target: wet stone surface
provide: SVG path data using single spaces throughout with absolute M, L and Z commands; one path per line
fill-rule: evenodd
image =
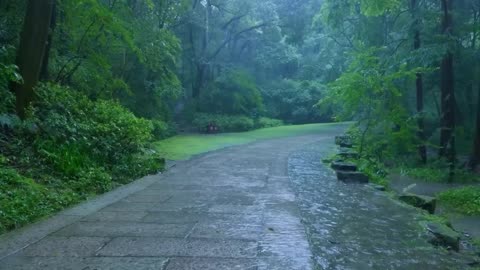
M 336 180 L 335 173 L 320 161 L 332 146 L 334 136 L 343 133 L 343 127 L 323 134 L 264 141 L 209 153 L 178 164 L 162 176 L 154 176 L 148 187 L 135 190 L 100 207 L 98 211 L 79 216 L 72 222 L 27 245 L 22 245 L 20 250 L 0 260 L 0 270 L 86 269 L 107 270 L 113 269 L 158 270 L 301 270 L 324 269 L 444 269 L 452 265 L 454 270 L 465 265 L 462 260 L 430 245 L 420 234 L 417 209 L 396 203 L 381 192 L 365 185 L 348 185 Z M 39 227 L 34 225 L 26 230 L 34 231 Z
M 0 269 L 10 270 L 23 269 L 108 269 L 209 270 L 249 269 L 256 270 L 312 270 L 312 256 L 288 174 L 287 165 L 289 153 L 306 144 L 320 141 L 329 142 L 338 131 L 323 134 L 258 142 L 253 144 L 212 152 L 174 166 L 164 175 L 154 177 L 155 181 L 147 187 L 120 198 L 64 227 L 29 245 L 10 256 L 0 260 Z
M 377 269 L 381 270 L 394 269 L 468 269 L 468 263 L 472 263 L 472 259 L 456 253 L 433 247 L 423 235 L 419 223 L 421 218 L 419 210 L 412 207 L 403 205 L 393 200 L 385 193 L 372 188 L 367 185 L 350 185 L 337 180 L 334 171 L 321 162 L 322 157 L 328 154 L 332 149 L 326 144 L 313 144 L 293 154 L 289 160 L 289 171 L 300 207 L 304 225 L 305 225 L 314 259 L 315 269 Z

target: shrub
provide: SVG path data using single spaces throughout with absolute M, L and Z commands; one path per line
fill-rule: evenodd
M 91 116 L 92 129 L 88 137 L 98 157 L 109 164 L 116 164 L 126 157 L 140 153 L 152 139 L 153 126 L 151 122 L 147 120 L 135 117 L 132 113 L 117 103 L 109 101 L 100 101 L 95 104 L 93 112 Z
M 142 161 L 146 164 L 131 163 L 132 157 L 143 154 L 149 143 L 153 138 L 152 134 L 154 127 L 151 121 L 139 118 L 116 102 L 100 100 L 95 102 L 91 101 L 82 94 L 73 91 L 69 89 L 54 85 L 44 85 L 37 90 L 38 98 L 34 105 L 33 114 L 35 123 L 42 132 L 35 142 L 35 148 L 40 157 L 45 161 L 53 165 L 58 172 L 65 175 L 81 177 L 91 172 L 92 168 L 98 168 L 103 167 L 107 172 L 112 172 L 114 167 L 123 166 L 122 177 L 138 176 L 137 166 L 143 166 L 150 167 L 152 162 L 144 159 L 135 161 Z M 106 177 L 100 177 L 103 181 Z
M 153 135 L 155 139 L 159 140 L 168 138 L 174 136 L 176 133 L 175 128 L 173 124 L 169 124 L 161 120 L 155 119 L 156 120 L 152 120 L 153 128 Z
M 193 123 L 194 127 L 201 131 L 206 131 L 206 127 L 211 123 L 215 124 L 219 128 L 219 132 L 237 132 L 248 131 L 254 129 L 255 125 L 253 120 L 245 116 L 237 115 L 230 116 L 228 115 L 220 115 L 200 113 L 195 116 Z
M 207 87 L 201 97 L 199 104 L 200 111 L 208 113 L 218 114 L 239 115 L 246 115 L 251 116 L 264 110 L 263 101 L 260 90 L 257 86 L 255 80 L 248 72 L 241 70 L 232 70 L 223 74 Z
M 277 119 L 273 119 L 265 117 L 261 117 L 257 119 L 255 124 L 256 128 L 267 128 L 280 126 L 284 125 L 284 122 L 281 120 Z
M 29 118 L 23 122 L 12 116 L 0 113 L 0 180 L 0 233 L 26 224 L 84 199 L 92 195 L 103 193 L 110 190 L 115 186 L 115 182 L 126 183 L 138 177 L 157 172 L 164 167 L 164 162 L 156 152 L 148 149 L 153 136 L 154 126 L 151 121 L 139 118 L 116 102 L 103 100 L 93 101 L 80 93 L 57 85 L 42 85 L 36 90 L 37 97 L 29 113 Z M 15 170 L 7 166 L 15 167 Z
M 165 160 L 156 152 L 152 150 L 145 151 L 147 152 L 128 156 L 124 161 L 114 165 L 112 168 L 112 174 L 117 182 L 122 183 L 128 183 L 132 178 L 136 178 L 151 174 L 154 174 L 158 172 L 160 168 L 164 168 L 165 164 Z
M 321 99 L 324 95 L 325 90 L 325 86 L 317 81 L 299 81 L 287 79 L 275 81 L 265 87 L 262 92 L 266 105 L 269 117 L 270 116 L 284 120 L 290 123 L 300 124 L 318 122 L 330 122 L 332 119 L 332 114 L 328 108 L 322 113 L 319 109 L 314 107 L 317 101 Z
M 59 210 L 77 200 L 74 193 L 66 192 L 59 194 L 45 187 L 34 182 L 32 179 L 21 176 L 14 170 L 0 166 L 0 192 L 0 234 L 6 231 L 19 227 L 39 218 Z
M 100 194 L 108 191 L 112 189 L 112 177 L 104 169 L 91 167 L 92 168 L 85 169 L 79 172 L 76 177 L 69 181 L 68 181 L 67 185 L 73 190 L 78 193 L 87 195 L 92 194 Z
M 17 67 L 12 64 L 7 64 L 9 56 L 13 54 L 14 50 L 13 48 L 8 48 L 4 46 L 0 46 L 0 115 L 9 112 L 13 111 L 14 105 L 14 97 L 11 91 L 9 91 L 8 86 L 11 81 L 21 81 L 21 76 L 17 72 Z

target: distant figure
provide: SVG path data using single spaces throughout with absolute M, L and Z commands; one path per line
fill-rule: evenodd
M 216 133 L 218 132 L 218 128 L 216 124 L 214 123 L 209 123 L 207 126 L 206 131 L 211 134 Z

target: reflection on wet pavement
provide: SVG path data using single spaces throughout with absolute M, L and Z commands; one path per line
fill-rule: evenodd
M 294 153 L 289 159 L 289 174 L 293 184 L 301 211 L 302 221 L 305 225 L 317 269 L 435 269 L 465 269 L 466 265 L 457 254 L 431 246 L 423 236 L 418 224 L 420 213 L 415 209 L 401 205 L 392 199 L 386 194 L 364 185 L 346 184 L 336 180 L 334 172 L 322 163 L 321 159 L 330 153 L 331 146 L 319 144 L 314 144 Z

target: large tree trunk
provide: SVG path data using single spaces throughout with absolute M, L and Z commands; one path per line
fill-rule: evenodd
M 419 72 L 416 76 L 416 92 L 417 112 L 418 116 L 417 120 L 418 130 L 417 135 L 420 142 L 418 149 L 419 156 L 422 163 L 426 165 L 427 159 L 427 152 L 425 143 L 426 139 L 425 132 L 424 116 L 423 112 L 424 108 L 423 80 L 423 75 Z M 417 10 L 418 6 L 417 0 L 412 0 L 411 4 L 412 6 L 412 15 L 414 18 L 414 50 L 419 50 L 421 47 L 421 36 L 419 28 L 420 26 Z
M 12 90 L 16 93 L 16 110 L 20 118 L 24 119 L 26 110 L 28 106 L 33 99 L 34 93 L 34 88 L 38 82 L 47 44 L 49 31 L 54 5 L 54 0 L 29 0 L 23 28 L 21 35 L 20 44 L 17 53 L 17 59 L 16 63 L 19 69 L 19 72 L 23 79 L 23 83 L 15 83 Z
M 47 42 L 43 59 L 42 64 L 42 66 L 40 76 L 40 80 L 45 81 L 49 80 L 49 71 L 48 69 L 49 65 L 50 53 L 52 46 L 53 38 L 56 26 L 56 0 L 54 0 L 54 5 L 51 17 L 50 25 Z
M 475 138 L 474 140 L 473 151 L 473 155 L 471 165 L 472 165 L 472 169 L 475 169 L 478 165 L 480 161 L 480 84 L 478 87 L 477 107 L 476 124 Z
M 456 126 L 455 118 L 456 104 L 454 86 L 454 69 L 453 65 L 454 57 L 450 49 L 448 49 L 441 64 L 441 122 L 440 156 L 445 157 L 450 164 L 452 173 L 455 165 L 456 154 L 455 143 L 455 124 Z M 443 34 L 447 36 L 451 34 L 453 25 L 452 22 L 452 0 L 442 0 L 442 7 L 443 15 L 442 30 Z

